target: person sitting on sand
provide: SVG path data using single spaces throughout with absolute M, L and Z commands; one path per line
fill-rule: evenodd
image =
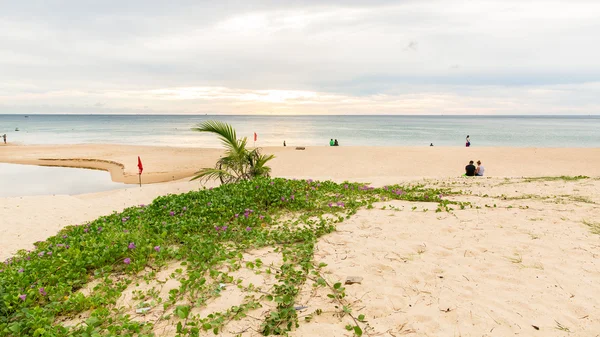
M 332 139 L 330 139 L 330 146 L 334 146 L 334 140 Z
M 482 165 L 480 160 L 478 160 L 477 163 L 477 167 L 475 172 L 475 176 L 484 176 L 484 170 L 485 170 L 483 165 Z
M 430 143 L 430 147 L 433 147 L 434 146 L 433 143 Z
M 339 146 L 339 144 L 337 139 L 335 139 L 334 142 L 334 146 Z
M 475 163 L 471 160 L 467 166 L 465 168 L 466 174 L 464 175 L 469 176 L 473 176 L 475 175 L 476 167 L 472 164 Z

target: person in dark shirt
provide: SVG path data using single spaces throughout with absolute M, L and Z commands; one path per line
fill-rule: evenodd
M 337 139 L 335 139 L 334 142 L 334 146 L 339 146 L 339 144 Z
M 475 175 L 476 167 L 472 164 L 475 163 L 471 160 L 467 166 L 465 167 L 466 175 L 467 176 L 473 176 Z

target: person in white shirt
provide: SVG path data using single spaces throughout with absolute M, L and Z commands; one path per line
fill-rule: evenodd
M 475 172 L 475 176 L 484 176 L 484 170 L 485 170 L 483 165 L 482 165 L 480 160 L 478 160 L 477 163 L 477 167 Z

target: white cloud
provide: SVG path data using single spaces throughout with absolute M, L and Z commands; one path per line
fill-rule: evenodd
M 544 113 L 598 113 L 600 70 L 600 46 L 596 42 L 600 29 L 600 3 L 593 1 L 457 1 L 295 1 L 292 5 L 277 1 L 214 2 L 185 1 L 175 4 L 159 1 L 97 2 L 82 0 L 61 2 L 6 2 L 0 5 L 0 114 L 30 109 L 29 113 L 67 111 L 95 112 L 136 111 L 148 105 L 152 112 L 260 113 L 280 111 L 302 113 Z M 106 102 L 105 106 L 93 107 L 99 101 Z

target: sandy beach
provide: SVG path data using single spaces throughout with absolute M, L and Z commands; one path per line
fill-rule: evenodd
M 337 231 L 320 239 L 315 250 L 315 263 L 326 262 L 324 272 L 330 282 L 337 282 L 352 274 L 364 277 L 363 283 L 347 286 L 348 299 L 369 318 L 367 336 L 596 336 L 600 330 L 600 268 L 599 264 L 600 231 L 600 148 L 524 148 L 308 147 L 301 151 L 290 148 L 264 148 L 276 156 L 271 165 L 275 177 L 323 180 L 368 182 L 376 186 L 397 183 L 418 183 L 430 186 L 445 186 L 462 193 L 451 198 L 478 206 L 470 209 L 435 213 L 427 203 L 397 201 L 377 203 L 374 209 L 364 210 L 339 225 Z M 6 259 L 19 249 L 30 249 L 35 241 L 43 240 L 67 225 L 80 224 L 131 206 L 150 203 L 157 196 L 186 192 L 203 187 L 199 182 L 189 182 L 189 177 L 200 168 L 211 166 L 223 151 L 216 149 L 102 145 L 78 145 L 74 146 L 0 146 L 0 162 L 94 168 L 109 171 L 114 182 L 137 183 L 137 155 L 144 161 L 144 181 L 152 184 L 105 192 L 71 196 L 65 195 L 1 198 L 0 258 Z M 302 322 L 293 336 L 352 336 L 344 328 L 349 319 L 324 314 L 307 323 Z M 319 308 L 326 312 L 335 310 L 324 289 L 315 290 L 308 281 L 298 298 L 307 311 Z M 254 336 L 258 321 L 231 322 L 221 335 L 234 336 L 236 331 L 247 330 L 244 336 Z M 481 160 L 486 168 L 487 177 L 467 178 L 461 176 L 468 160 Z M 235 305 L 239 298 L 233 290 L 208 304 L 207 310 Z M 155 332 L 160 336 L 174 335 L 172 328 L 162 326 Z M 119 303 L 126 307 L 133 303 L 128 289 Z M 277 261 L 268 250 L 249 254 Z M 586 175 L 587 179 L 567 179 L 554 177 Z

